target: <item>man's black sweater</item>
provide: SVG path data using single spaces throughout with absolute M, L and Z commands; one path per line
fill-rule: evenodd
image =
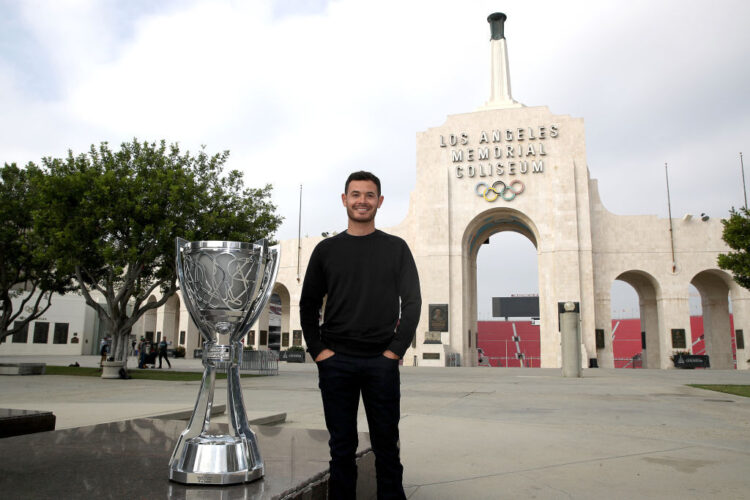
M 375 356 L 389 350 L 402 357 L 413 339 L 420 316 L 421 302 L 418 274 L 413 257 L 405 241 L 395 236 L 377 230 L 365 236 L 352 236 L 345 232 L 319 242 L 313 252 L 306 270 L 300 302 L 301 325 L 308 349 L 314 360 L 324 348 L 356 356 Z M 325 296 L 324 323 L 320 325 L 320 310 Z

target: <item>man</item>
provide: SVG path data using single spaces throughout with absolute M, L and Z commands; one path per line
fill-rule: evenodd
M 137 348 L 138 350 L 138 368 L 142 370 L 145 366 L 144 364 L 145 358 L 146 352 L 145 354 L 146 341 L 144 337 L 142 336 Z
M 301 323 L 308 350 L 318 366 L 319 382 L 327 427 L 330 435 L 330 464 L 329 499 L 355 499 L 356 485 L 357 412 L 361 393 L 367 417 L 372 446 L 376 459 L 378 498 L 405 498 L 402 483 L 403 468 L 399 456 L 400 383 L 399 362 L 413 339 L 420 315 L 421 301 L 417 269 L 409 248 L 403 240 L 375 229 L 375 216 L 383 201 L 379 179 L 371 173 L 359 171 L 348 176 L 342 198 L 348 217 L 347 231 L 321 241 L 313 251 L 307 268 L 300 301 Z M 324 296 L 326 302 L 322 325 L 319 318 Z
M 162 359 L 166 360 L 169 367 L 171 369 L 171 364 L 168 358 L 167 348 L 168 346 L 167 341 L 163 337 L 158 344 L 158 349 L 159 369 L 163 368 L 162 367 Z
M 106 359 L 108 354 L 109 348 L 109 339 L 110 338 L 106 337 L 100 341 L 100 368 L 104 367 L 103 366 L 103 363 Z

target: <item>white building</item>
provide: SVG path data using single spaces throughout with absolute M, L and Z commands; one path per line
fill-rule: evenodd
M 99 322 L 93 309 L 87 306 L 81 296 L 72 294 L 61 296 L 53 296 L 52 305 L 42 316 L 29 324 L 26 332 L 7 337 L 0 344 L 0 355 L 17 355 L 37 354 L 60 355 L 99 354 Z M 21 297 L 13 299 L 14 312 L 20 306 Z M 24 319 L 24 314 L 18 320 Z

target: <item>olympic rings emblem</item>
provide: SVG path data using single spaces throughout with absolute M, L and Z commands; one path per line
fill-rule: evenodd
M 475 193 L 489 202 L 493 202 L 499 197 L 506 201 L 511 201 L 518 195 L 524 192 L 525 186 L 521 180 L 514 180 L 508 185 L 506 185 L 503 181 L 499 180 L 490 185 L 483 182 L 478 183 L 475 187 Z

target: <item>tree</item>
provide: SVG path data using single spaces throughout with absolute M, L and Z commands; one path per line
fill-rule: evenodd
M 43 238 L 34 230 L 32 215 L 36 207 L 36 200 L 34 185 L 42 176 L 41 171 L 32 165 L 23 170 L 14 163 L 5 165 L 0 172 L 0 262 L 0 339 L 27 330 L 29 323 L 43 315 L 50 307 L 54 293 L 64 293 L 69 289 L 70 277 L 56 270 L 54 261 Z M 14 309 L 13 298 L 21 298 Z
M 58 257 L 57 264 L 74 275 L 87 304 L 95 310 L 113 342 L 111 354 L 118 361 L 127 359 L 130 330 L 146 311 L 162 306 L 178 289 L 175 267 L 175 238 L 179 236 L 189 240 L 231 240 L 252 241 L 272 235 L 282 221 L 270 200 L 271 186 L 251 190 L 244 187 L 242 173 L 237 171 L 223 172 L 228 152 L 208 156 L 203 149 L 196 155 L 181 153 L 178 144 L 140 142 L 135 139 L 128 143 L 123 143 L 118 151 L 112 151 L 106 142 L 90 148 L 87 154 L 74 155 L 71 151 L 65 159 L 44 158 L 42 162 L 47 173 L 40 195 L 42 202 L 35 221 L 38 231 L 51 235 L 51 246 Z M 157 289 L 161 291 L 161 299 L 149 302 L 149 298 Z M 105 303 L 97 302 L 98 294 Z
M 724 226 L 722 238 L 726 242 L 728 246 L 736 251 L 719 255 L 718 260 L 718 265 L 722 269 L 731 271 L 736 282 L 746 289 L 750 289 L 750 211 L 746 208 L 740 208 L 739 210 L 731 209 L 729 218 L 721 221 Z

